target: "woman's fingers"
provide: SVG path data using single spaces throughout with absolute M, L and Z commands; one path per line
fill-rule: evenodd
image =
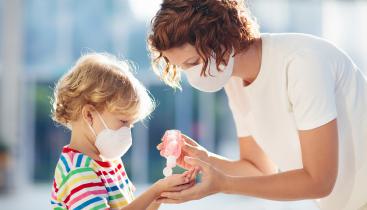
M 185 155 L 184 161 L 189 164 L 193 166 L 199 170 L 197 171 L 201 171 L 208 172 L 210 169 L 210 165 L 207 165 L 209 164 L 197 158 L 186 156 Z
M 193 146 L 198 146 L 199 144 L 195 141 L 186 135 L 185 134 L 181 134 L 181 135 L 185 142 Z
M 165 197 L 174 200 L 181 200 L 183 201 L 196 199 L 200 197 L 202 193 L 205 189 L 203 189 L 204 186 L 200 184 L 197 184 L 185 190 L 174 192 L 165 192 L 161 193 L 160 197 Z
M 187 143 L 186 143 L 182 146 L 182 150 L 188 154 L 188 155 L 192 156 L 196 153 L 197 149 L 196 147 L 191 145 Z
M 181 200 L 178 200 L 170 199 L 163 197 L 161 197 L 157 199 L 156 200 L 157 203 L 161 203 L 162 205 L 162 203 L 171 204 L 177 204 L 185 202 Z
M 183 168 L 188 170 L 192 168 L 190 165 L 185 162 L 183 158 L 185 158 L 183 156 L 178 159 L 177 160 L 177 165 Z

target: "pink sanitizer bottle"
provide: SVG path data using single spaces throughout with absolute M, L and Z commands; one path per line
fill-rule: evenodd
M 176 166 L 176 162 L 177 158 L 181 155 L 181 148 L 183 144 L 183 141 L 181 137 L 181 132 L 178 130 L 167 130 L 164 135 L 163 138 L 163 148 L 161 152 L 162 154 L 166 159 L 166 166 L 163 171 L 164 176 L 167 177 L 172 175 L 172 169 Z

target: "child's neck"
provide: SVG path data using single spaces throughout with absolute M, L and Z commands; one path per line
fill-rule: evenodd
M 73 130 L 71 133 L 71 138 L 69 146 L 71 148 L 77 150 L 86 155 L 90 157 L 95 160 L 102 161 L 100 154 L 98 150 L 94 144 L 94 140 L 90 139 L 90 137 L 89 136 L 77 131 L 78 130 Z

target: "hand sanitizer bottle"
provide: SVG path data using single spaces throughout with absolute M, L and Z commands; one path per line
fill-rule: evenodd
M 166 159 L 166 166 L 163 171 L 164 176 L 167 177 L 172 175 L 172 168 L 176 167 L 176 162 L 177 158 L 181 155 L 181 148 L 183 144 L 183 141 L 181 137 L 181 132 L 178 130 L 167 130 L 164 135 L 163 138 L 163 148 L 162 153 L 163 155 Z

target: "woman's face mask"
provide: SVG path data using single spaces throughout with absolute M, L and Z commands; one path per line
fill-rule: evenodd
M 101 132 L 97 134 L 89 123 L 87 123 L 89 127 L 93 133 L 96 137 L 95 145 L 99 151 L 101 157 L 105 160 L 115 160 L 120 158 L 128 151 L 132 144 L 131 128 L 127 127 L 122 127 L 116 130 L 109 129 L 105 122 L 99 113 L 97 112 L 99 118 L 103 124 L 104 128 Z
M 227 66 L 223 65 L 220 66 L 221 71 L 218 70 L 216 66 L 215 58 L 211 57 L 208 64 L 207 69 L 205 70 L 207 77 L 201 76 L 202 68 L 204 64 L 202 63 L 187 69 L 183 71 L 187 78 L 191 86 L 201 91 L 206 92 L 216 92 L 222 89 L 231 77 L 233 69 L 234 58 L 232 54 L 229 58 L 228 64 Z

